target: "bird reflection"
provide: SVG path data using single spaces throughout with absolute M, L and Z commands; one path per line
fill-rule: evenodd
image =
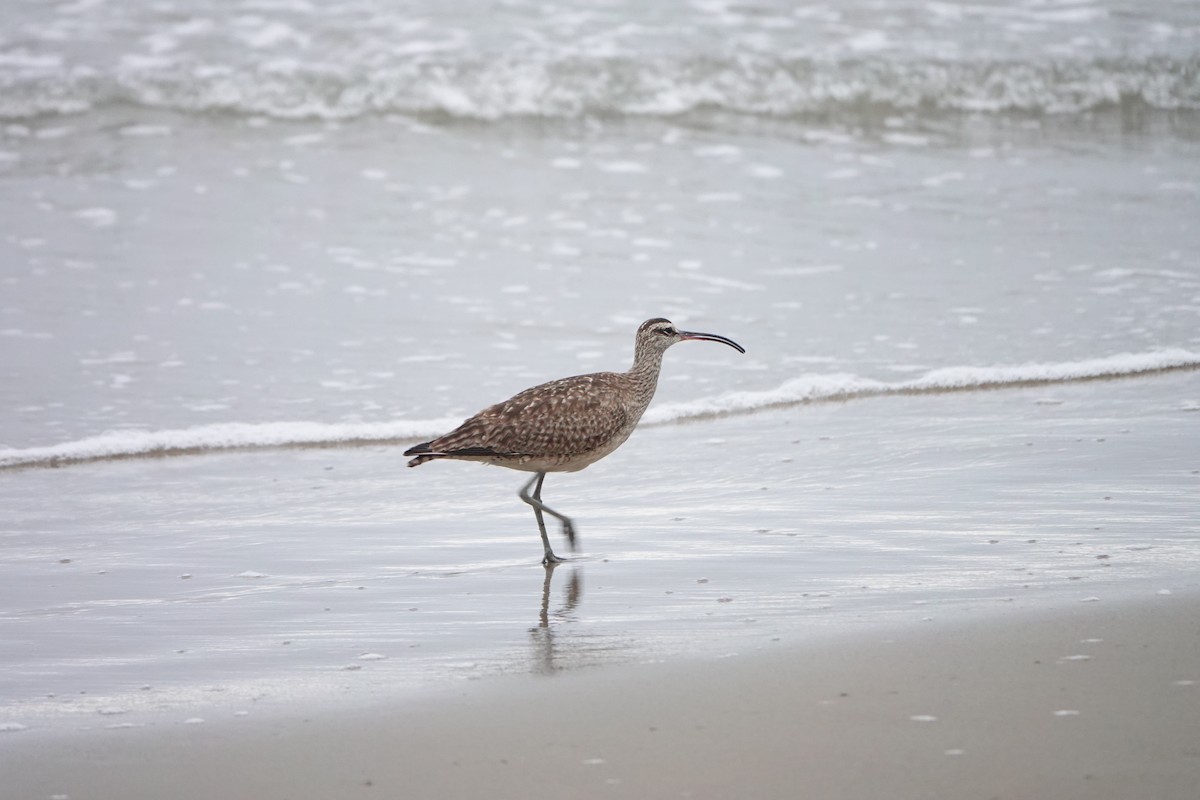
M 550 611 L 553 577 L 560 563 L 550 562 L 545 565 L 545 569 L 538 625 L 530 629 L 534 658 L 533 671 L 545 674 L 551 674 L 561 669 L 555 645 L 557 624 L 571 620 L 582 596 L 582 582 L 581 567 L 572 566 L 568 576 L 562 605 L 554 611 Z

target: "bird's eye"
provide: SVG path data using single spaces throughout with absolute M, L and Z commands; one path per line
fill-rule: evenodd
M 667 336 L 675 335 L 675 329 L 668 327 L 660 329 L 660 333 Z

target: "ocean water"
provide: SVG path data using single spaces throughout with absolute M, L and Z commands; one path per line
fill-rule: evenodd
M 1200 7 L 1191 2 L 1052 2 L 631 3 L 131 2 L 9 2 L 0 50 L 0 620 L 9 635 L 0 684 L 0 718 L 92 720 L 102 710 L 186 706 L 210 685 L 246 699 L 287 677 L 294 693 L 377 691 L 484 674 L 750 649 L 818 627 L 922 615 L 919 604 L 1018 604 L 1180 588 L 1200 561 L 1200 374 Z M 748 353 L 692 342 L 671 350 L 645 425 L 618 454 L 576 476 L 548 478 L 545 498 L 579 521 L 585 558 L 544 578 L 530 512 L 513 496 L 522 476 L 458 463 L 404 470 L 403 447 L 529 385 L 568 374 L 627 367 L 636 325 L 652 315 L 738 340 Z

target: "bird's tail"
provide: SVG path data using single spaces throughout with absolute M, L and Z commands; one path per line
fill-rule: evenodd
M 438 442 L 445 442 L 448 437 L 416 445 L 404 452 L 404 456 L 417 456 L 408 462 L 408 467 L 414 467 L 439 458 L 457 458 L 462 459 L 504 457 L 516 457 L 521 454 L 502 452 L 486 446 L 446 447 L 439 449 L 434 449 L 433 445 Z
M 409 461 L 407 467 L 415 467 L 427 462 L 446 455 L 446 454 L 432 450 L 431 446 L 432 442 L 425 442 L 414 446 L 405 451 L 403 455 L 408 456 L 417 456 Z

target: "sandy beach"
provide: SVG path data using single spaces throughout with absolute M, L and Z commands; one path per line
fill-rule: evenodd
M 6 738 L 0 754 L 6 797 L 84 800 L 330 798 L 680 798 L 1055 798 L 1193 800 L 1200 776 L 1200 591 L 991 614 L 983 620 L 868 627 L 773 653 L 667 665 L 643 664 L 541 677 L 516 677 L 465 683 L 423 699 L 349 711 L 326 707 L 281 714 L 174 723 L 40 740 L 33 731 Z

